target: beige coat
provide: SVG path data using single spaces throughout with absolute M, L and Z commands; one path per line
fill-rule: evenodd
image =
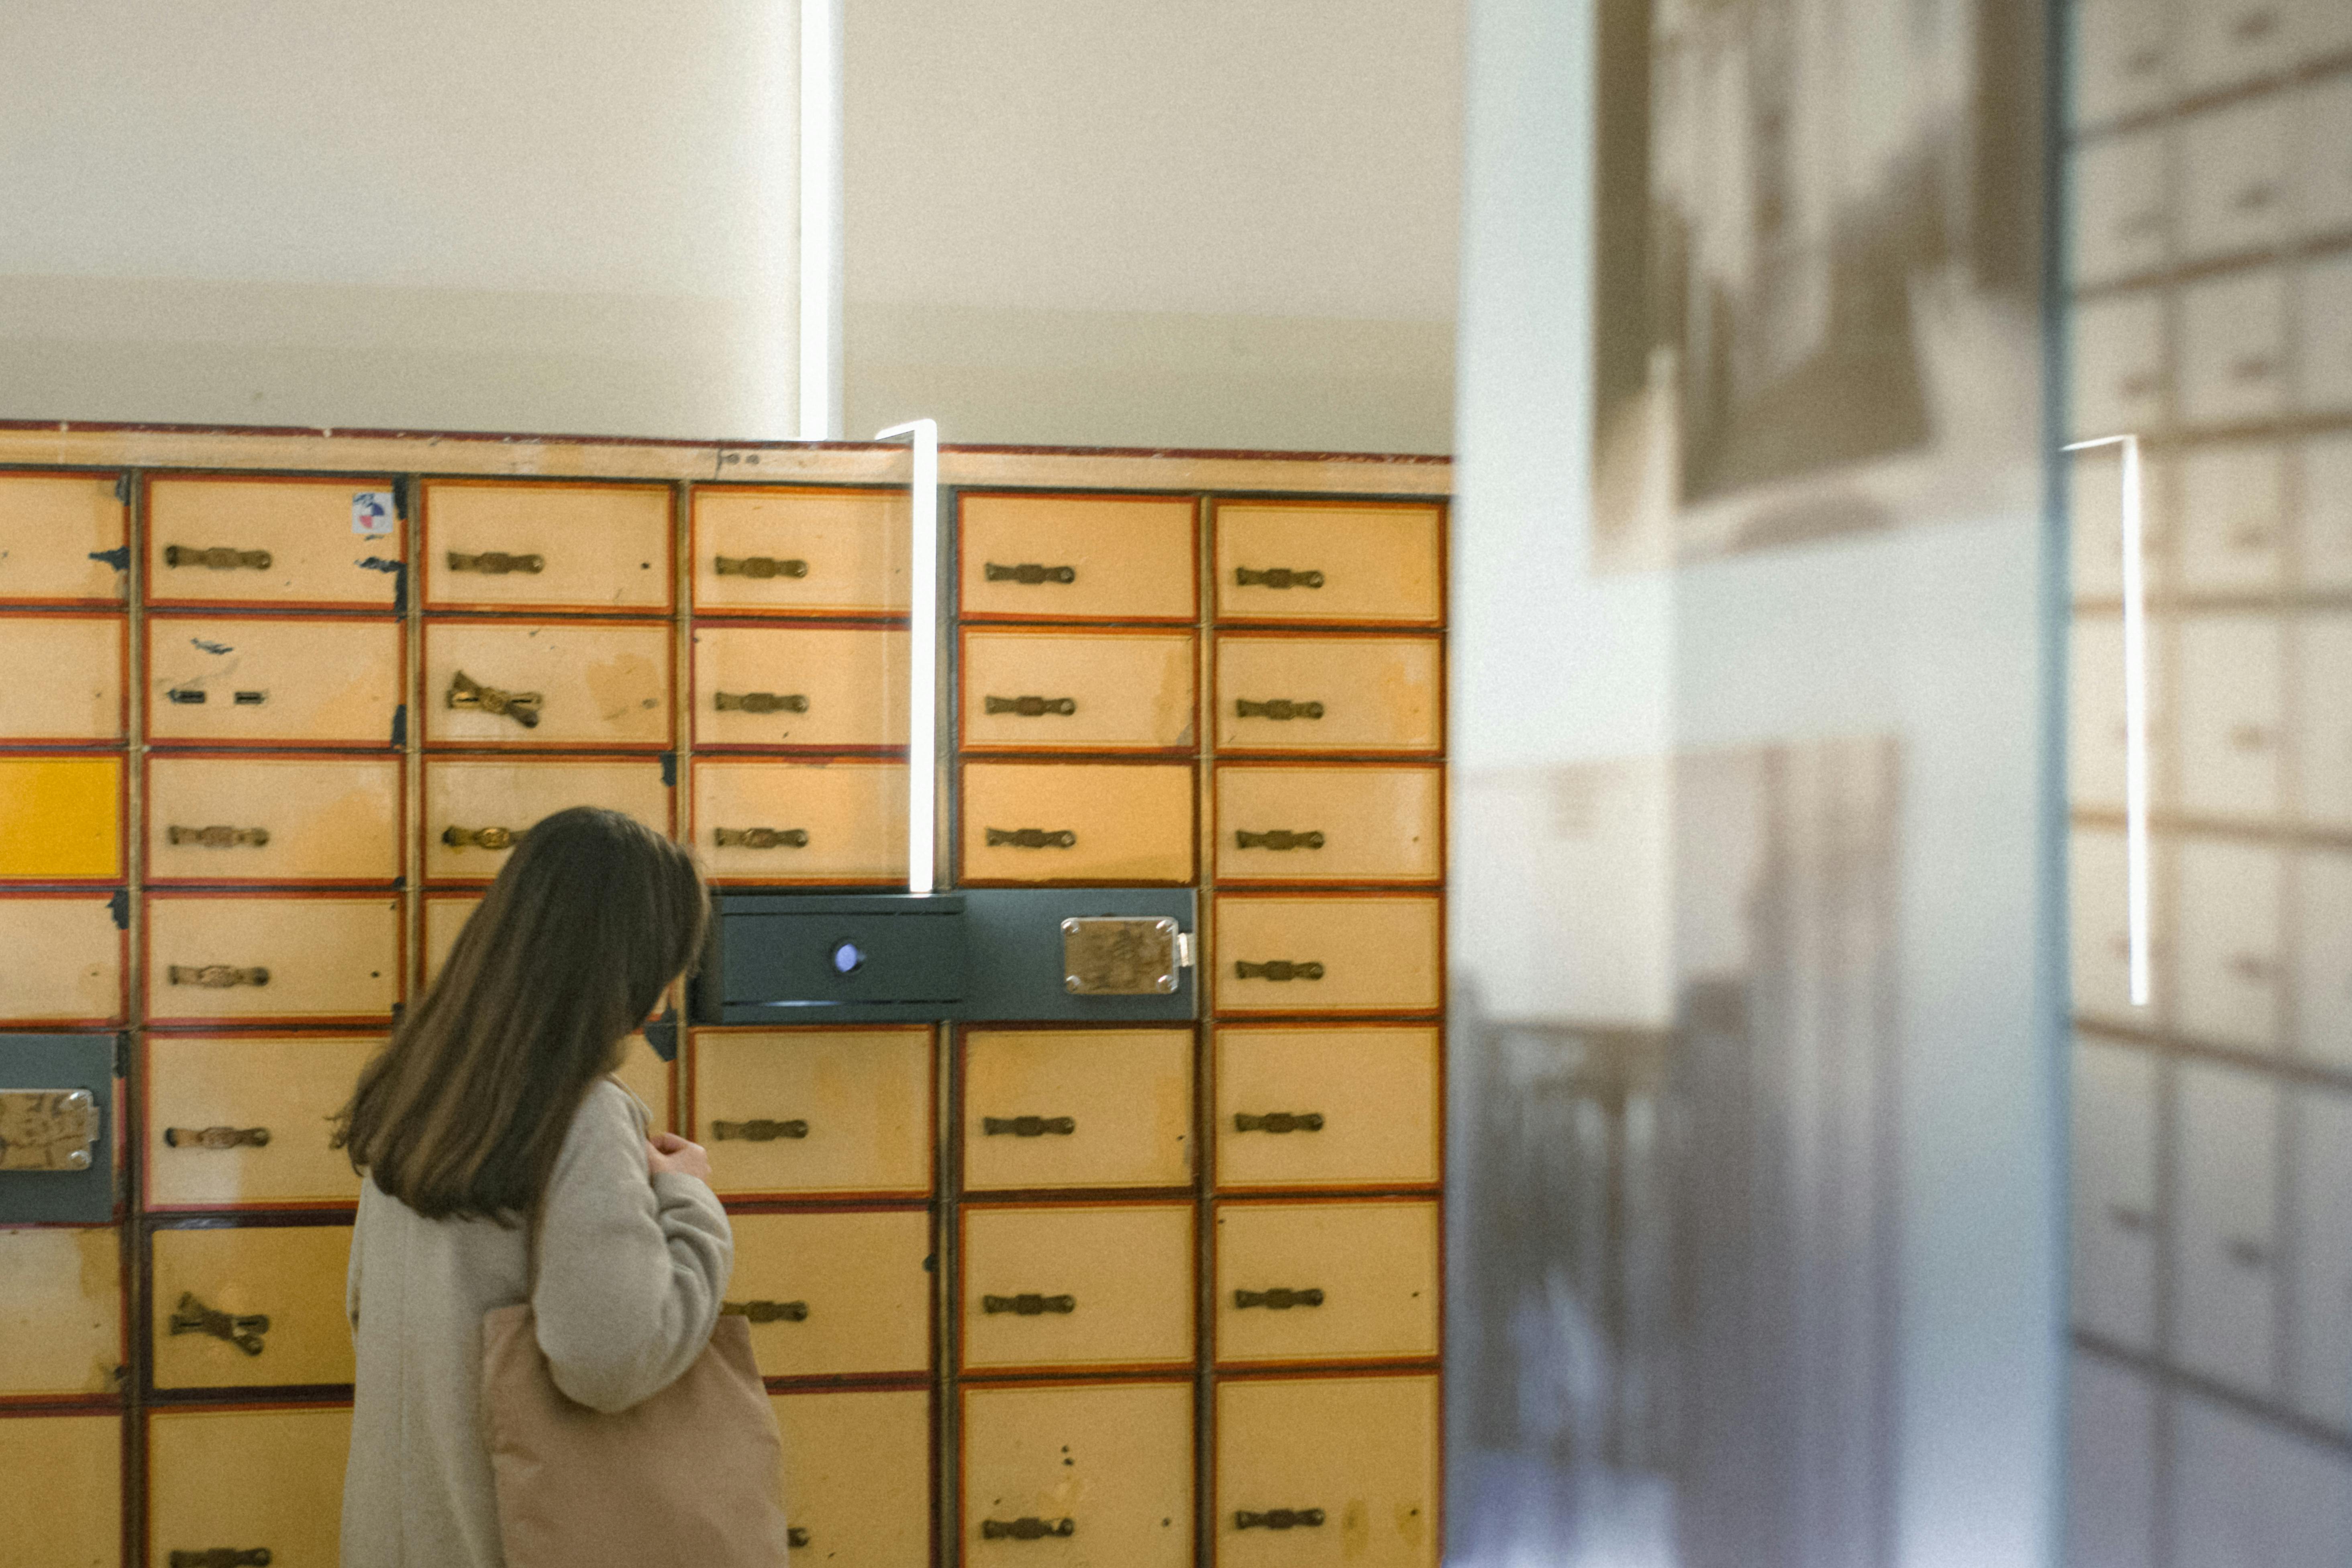
M 485 1221 L 428 1220 L 365 1182 L 352 1238 L 347 1295 L 357 1353 L 353 1424 L 342 1513 L 341 1568 L 504 1568 L 480 1413 L 482 1314 L 525 1299 L 526 1233 Z M 732 1266 L 732 1237 L 723 1208 L 702 1181 L 676 1173 L 647 1176 L 645 1110 L 626 1089 L 608 1079 L 594 1085 L 573 1117 L 547 1194 L 532 1308 L 557 1387 L 598 1410 L 624 1410 L 664 1388 L 695 1362 L 710 1338 Z

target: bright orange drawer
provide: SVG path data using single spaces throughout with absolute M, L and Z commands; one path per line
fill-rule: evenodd
M 402 763 L 394 757 L 201 757 L 158 753 L 149 758 L 146 837 L 149 882 L 389 882 L 401 876 Z
M 1339 881 L 1435 882 L 1443 877 L 1444 773 L 1435 765 L 1402 767 L 1226 764 L 1216 770 L 1216 860 L 1221 882 L 1336 882 Z
M 15 1026 L 34 1023 L 111 1022 L 123 1017 L 126 936 L 116 917 L 110 895 L 102 890 L 91 895 L 0 897 L 0 952 L 10 955 L 10 963 L 0 966 L 0 1022 Z
M 1441 510 L 1431 505 L 1339 502 L 1226 501 L 1214 507 L 1216 605 L 1220 620 L 1433 625 L 1444 619 L 1444 581 Z
M 1186 882 L 1193 869 L 1193 769 L 1188 764 L 974 763 L 963 768 L 961 876 L 970 882 Z
M 392 608 L 396 600 L 405 525 L 397 515 L 392 481 L 384 479 L 319 479 L 188 475 L 155 478 L 148 488 L 146 601 L 157 605 L 274 605 Z
M 1220 636 L 1216 642 L 1216 737 L 1221 752 L 1430 752 L 1442 747 L 1443 669 L 1440 641 L 1433 637 Z
M 964 748 L 970 751 L 1107 751 L 1187 749 L 1194 741 L 1195 650 L 1192 634 L 1114 631 L 1078 633 L 974 629 L 964 632 L 961 669 L 961 720 Z
M 424 764 L 425 874 L 435 881 L 489 881 L 504 867 L 519 837 L 548 815 L 577 805 L 594 805 L 623 812 L 666 837 L 670 832 L 670 789 L 663 781 L 661 765 L 656 761 L 579 762 L 435 759 Z
M 345 1152 L 330 1147 L 332 1117 L 352 1099 L 361 1071 L 384 1044 L 383 1037 L 191 1037 L 154 1035 L 148 1037 L 144 1092 L 147 1130 L 146 1177 L 149 1206 L 156 1208 L 229 1206 L 252 1204 L 356 1203 L 361 1183 Z
M 433 609 L 496 609 L 515 608 L 665 612 L 672 605 L 671 491 L 668 486 L 552 482 L 436 480 L 424 484 L 423 602 Z
M 790 614 L 905 614 L 908 604 L 908 500 L 904 489 L 865 489 L 709 485 L 696 487 L 692 498 L 694 605 L 698 612 Z
M 959 497 L 961 615 L 971 619 L 1084 619 L 1191 621 L 1196 617 L 1195 504 L 1185 498 L 966 493 Z
M 117 492 L 118 476 L 111 474 L 0 475 L 0 602 L 121 601 L 127 581 L 127 507 Z
M 113 1227 L 41 1226 L 0 1230 L 0 1397 L 98 1395 L 120 1391 L 119 1373 L 124 1363 L 120 1259 L 121 1233 Z
M 125 732 L 123 667 L 127 624 L 123 616 L 109 615 L 18 615 L 0 618 L 0 668 L 12 672 L 0 685 L 0 740 L 11 742 L 76 742 L 118 741 Z
M 659 748 L 671 743 L 672 630 L 667 625 L 644 623 L 428 621 L 424 637 L 424 739 L 434 745 Z
M 1441 1005 L 1442 907 L 1435 896 L 1342 897 L 1225 896 L 1216 899 L 1212 978 L 1215 1005 L 1220 1013 L 1363 1013 L 1433 1011 Z
M 122 765 L 120 757 L 0 756 L 0 879 L 81 880 L 112 879 L 121 874 Z
M 200 742 L 219 745 L 391 745 L 404 680 L 403 627 L 397 620 L 238 619 L 156 616 L 147 621 L 147 734 L 155 742 Z
M 906 766 L 901 763 L 837 761 L 812 763 L 698 761 L 694 763 L 694 847 L 711 876 L 722 881 L 836 884 L 903 882 L 906 878 Z
M 907 743 L 908 647 L 905 631 L 880 627 L 736 626 L 716 623 L 697 626 L 693 639 L 694 729 L 698 746 L 782 746 L 842 748 L 902 747 Z
M 400 908 L 398 898 L 156 894 L 147 900 L 147 1012 L 156 1021 L 264 1020 L 289 1023 L 386 1017 L 399 994 Z

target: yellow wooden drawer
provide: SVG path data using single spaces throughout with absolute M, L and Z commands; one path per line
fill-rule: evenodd
M 1080 619 L 1191 621 L 1196 618 L 1195 503 L 1188 498 L 962 493 L 958 501 L 961 615 L 971 619 Z
M 1215 778 L 1216 865 L 1219 880 L 1284 882 L 1346 881 L 1434 882 L 1443 879 L 1444 779 L 1442 768 L 1433 765 L 1393 767 L 1230 764 L 1218 767 Z
M 1441 510 L 1435 506 L 1328 502 L 1228 501 L 1214 508 L 1216 609 L 1221 620 L 1435 625 L 1444 618 L 1444 570 Z
M 148 1016 L 158 1021 L 264 1020 L 287 1023 L 385 1017 L 399 994 L 400 904 L 396 897 L 356 897 L 157 894 L 147 901 L 146 985 Z
M 148 1531 L 151 1568 L 171 1568 L 173 1552 L 268 1552 L 276 1568 L 326 1568 L 339 1561 L 343 1481 L 349 1456 L 352 1414 L 348 1407 L 277 1408 L 247 1410 L 174 1409 L 151 1415 L 148 1426 Z
M 967 1372 L 1056 1368 L 1101 1370 L 1187 1363 L 1194 1359 L 1193 1211 L 1190 1204 L 1053 1205 L 962 1208 L 963 1366 Z
M 699 624 L 693 633 L 694 733 L 698 747 L 775 746 L 836 748 L 904 747 L 908 738 L 908 633 L 886 627 L 732 626 Z
M 964 1389 L 962 1393 L 961 1562 L 971 1565 L 1051 1563 L 1061 1568 L 1189 1568 L 1193 1560 L 1193 1417 L 1192 1387 L 1180 1382 Z
M 424 738 L 435 745 L 662 748 L 671 744 L 672 631 L 667 625 L 640 623 L 479 621 L 427 621 L 424 639 Z
M 345 1294 L 351 1233 L 349 1224 L 217 1227 L 199 1222 L 196 1228 L 158 1227 L 151 1237 L 153 1290 L 152 1377 L 157 1389 L 348 1384 L 353 1380 L 353 1353 Z
M 234 745 L 389 745 L 394 742 L 395 713 L 403 704 L 403 627 L 397 620 L 231 619 L 156 616 L 147 620 L 146 729 L 152 742 Z
M 1433 1185 L 1441 1170 L 1441 1037 L 1436 1027 L 1382 1028 L 1356 1026 L 1316 1026 L 1300 1027 L 1223 1027 L 1214 1033 L 1216 1105 L 1213 1125 L 1217 1184 L 1222 1189 Z
M 1195 650 L 1191 633 L 1106 631 L 1080 634 L 1004 629 L 965 631 L 962 643 L 960 713 L 962 744 L 969 751 L 1097 751 L 1186 749 L 1194 743 Z
M 121 601 L 127 581 L 127 508 L 117 493 L 116 474 L 0 475 L 0 602 Z
M 312 1203 L 357 1203 L 361 1183 L 345 1152 L 331 1148 L 331 1119 L 351 1099 L 362 1069 L 383 1046 L 383 1037 L 186 1037 L 153 1035 L 147 1041 L 144 1088 L 147 1205 L 151 1209 Z
M 1435 1199 L 1278 1203 L 1229 1202 L 1217 1205 L 1215 1355 L 1218 1363 L 1296 1363 L 1347 1360 L 1435 1357 L 1440 1352 L 1440 1214 Z
M 146 602 L 158 605 L 257 605 L 394 607 L 405 528 L 392 502 L 393 482 L 383 479 L 313 479 L 177 475 L 152 479 L 148 489 Z
M 964 1034 L 963 1098 L 965 1186 L 973 1191 L 1184 1185 L 1192 1180 L 1193 1031 L 1163 1029 L 1032 1031 L 974 1029 Z
M 119 1390 L 118 1371 L 126 1360 L 121 1310 L 120 1233 L 112 1227 L 55 1227 L 0 1229 L 0 1397 L 100 1395 Z
M 1323 1378 L 1248 1378 L 1220 1381 L 1216 1392 L 1214 1560 L 1220 1568 L 1433 1568 L 1439 1559 L 1441 1396 L 1436 1376 L 1416 1374 Z M 1274 1529 L 1266 1516 L 1280 1510 L 1320 1519 Z
M 80 742 L 119 740 L 126 731 L 123 665 L 128 625 L 122 616 L 28 614 L 0 617 L 0 667 L 13 673 L 0 684 L 0 741 L 10 742 Z
M 933 1084 L 932 1032 L 927 1026 L 789 1031 L 697 1031 L 692 1045 L 696 1139 L 711 1152 L 714 1186 L 721 1195 L 920 1195 L 930 1192 Z
M 1433 1011 L 1441 1005 L 1442 907 L 1435 896 L 1297 897 L 1221 895 L 1215 902 L 1213 980 L 1215 1005 L 1221 1013 L 1367 1013 Z
M 898 762 L 730 762 L 697 760 L 694 765 L 694 848 L 708 873 L 716 880 L 806 884 L 904 883 L 907 873 L 907 769 Z
M 114 1415 L 0 1414 L 0 1475 L 8 1478 L 10 1530 L 0 1540 L 0 1568 L 110 1568 L 122 1562 L 121 1418 Z
M 794 1547 L 804 1550 L 806 1560 L 833 1568 L 929 1568 L 931 1540 L 929 1393 L 922 1388 L 790 1394 L 771 1396 L 783 1444 L 782 1497 Z
M 64 896 L 23 896 L 0 899 L 0 951 L 10 954 L 10 963 L 0 966 L 0 1023 L 15 1026 L 34 1023 L 112 1022 L 123 1017 L 127 934 L 118 922 L 112 900 L 123 895 L 103 893 Z
M 1394 637 L 1223 635 L 1216 639 L 1216 740 L 1221 752 L 1427 752 L 1442 746 L 1443 674 L 1440 640 L 1433 637 Z
M 667 837 L 671 832 L 671 792 L 657 761 L 594 762 L 435 760 L 424 766 L 425 875 L 433 881 L 488 881 L 494 878 L 510 857 L 515 840 L 533 825 L 553 813 L 581 805 L 619 810 Z
M 246 882 L 389 882 L 402 876 L 403 763 L 395 757 L 267 758 L 156 754 L 147 761 L 146 872 L 151 884 Z
M 987 763 L 963 768 L 961 880 L 979 884 L 1055 881 L 1106 883 L 1188 883 L 1194 866 L 1194 770 L 1188 764 Z
M 431 609 L 546 609 L 667 612 L 673 602 L 671 489 L 662 485 L 437 480 L 424 484 L 422 559 L 425 605 Z
M 122 874 L 122 761 L 117 756 L 0 756 L 0 879 L 55 881 L 115 879 Z
M 693 593 L 697 611 L 783 614 L 905 614 L 908 606 L 908 505 L 907 490 L 701 486 L 692 494 Z
M 931 1331 L 929 1215 L 920 1209 L 835 1213 L 738 1214 L 731 1216 L 737 1253 L 727 1300 L 751 1320 L 751 1333 L 761 1373 L 772 1377 L 921 1372 L 929 1368 Z

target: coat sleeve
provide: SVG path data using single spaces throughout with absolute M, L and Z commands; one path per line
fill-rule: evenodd
M 668 1385 L 695 1362 L 709 1341 L 732 1266 L 732 1237 L 723 1210 L 709 1188 L 696 1178 L 668 1173 L 648 1178 L 645 1141 L 634 1100 L 619 1085 L 600 1079 L 575 1115 L 545 1197 L 538 1237 L 538 1275 L 532 1299 L 538 1339 L 557 1385 L 570 1398 L 603 1412 L 628 1409 Z

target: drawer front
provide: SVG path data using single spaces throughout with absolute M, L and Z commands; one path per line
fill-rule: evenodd
M 125 1350 L 121 1315 L 120 1233 L 112 1227 L 46 1227 L 0 1230 L 0 1397 L 98 1395 L 117 1392 Z
M 1439 768 L 1227 766 L 1216 770 L 1216 855 L 1220 881 L 1437 881 L 1442 879 L 1444 773 Z
M 2200 94 L 2282 71 L 2294 62 L 2303 41 L 2294 0 L 2206 0 L 2177 8 L 2179 85 L 2186 94 Z
M 0 602 L 56 601 L 121 601 L 127 581 L 127 509 L 116 493 L 116 475 L 0 475 Z
M 786 614 L 905 614 L 908 605 L 908 499 L 904 489 L 764 489 L 707 485 L 693 491 L 694 595 L 698 611 Z
M 124 663 L 127 624 L 121 616 L 29 615 L 0 618 L 0 668 L 18 673 L 0 685 L 0 741 L 78 742 L 119 740 L 125 733 Z
M 236 620 L 156 616 L 147 621 L 147 732 L 157 742 L 206 742 L 222 745 L 352 745 L 383 747 L 393 743 L 403 684 L 402 626 L 398 621 Z
M 2169 251 L 2170 217 L 2166 182 L 2169 132 L 2161 130 L 2096 141 L 2074 153 L 2073 257 L 2076 286 L 2099 283 L 2163 267 Z
M 432 608 L 545 608 L 668 611 L 674 599 L 671 555 L 671 492 L 668 487 L 550 483 L 483 483 L 446 480 L 424 485 L 423 574 L 425 604 Z
M 2352 705 L 2344 695 L 2352 689 L 2352 614 L 2305 615 L 2294 622 L 2298 673 L 2296 757 L 2298 767 L 2298 793 L 2304 818 L 2339 829 L 2352 828 Z
M 1418 1012 L 1436 1009 L 1441 1004 L 1440 942 L 1443 921 L 1437 898 L 1247 898 L 1221 896 L 1216 901 L 1214 986 L 1216 1007 L 1223 1013 Z
M 782 1495 L 794 1542 L 803 1542 L 814 1561 L 842 1568 L 927 1568 L 930 1561 L 931 1510 L 929 1396 L 926 1390 L 914 1389 L 797 1394 L 771 1396 L 783 1444 Z
M 619 810 L 665 837 L 671 834 L 671 793 L 657 762 L 434 761 L 424 766 L 425 873 L 438 881 L 493 879 L 511 856 L 516 838 L 547 816 L 580 805 Z
M 1190 633 L 1076 635 L 1004 630 L 966 632 L 963 637 L 960 713 L 963 746 L 971 751 L 1079 751 L 1181 749 L 1193 745 L 1196 657 Z
M 1441 1033 L 1434 1027 L 1392 1028 L 1327 1026 L 1222 1028 L 1214 1034 L 1217 1102 L 1213 1124 L 1219 1186 L 1226 1188 L 1433 1185 L 1440 1174 Z
M 2165 356 L 2164 305 L 2160 300 L 2144 295 L 2086 301 L 2072 310 L 2071 405 L 2074 435 L 2093 437 L 2119 431 L 2151 428 L 2162 421 L 2169 381 Z
M 2190 450 L 2179 459 L 2181 510 L 2179 548 L 2182 584 L 2189 589 L 2221 593 L 2262 590 L 2276 586 L 2283 570 L 2288 515 L 2284 453 L 2276 445 L 2218 446 Z M 2103 517 L 2111 529 L 2117 511 L 2111 508 Z
M 352 1229 L 346 1225 L 229 1228 L 157 1229 L 152 1236 L 154 1305 L 152 1375 L 157 1389 L 349 1384 L 353 1379 L 353 1352 L 344 1296 Z
M 997 763 L 971 763 L 963 769 L 961 879 L 971 883 L 1044 882 L 1184 883 L 1192 880 L 1194 864 L 1194 770 L 1188 764 Z
M 2284 628 L 2275 618 L 2254 616 L 2186 616 L 2178 627 L 2178 707 L 2180 744 L 2181 806 L 2190 814 L 2242 819 L 2268 817 L 2278 812 L 2283 742 Z
M 1444 618 L 1444 576 L 1441 510 L 1434 506 L 1309 503 L 1232 502 L 1217 506 L 1214 515 L 1218 616 L 1226 620 L 1435 625 Z
M 907 873 L 907 769 L 896 762 L 739 763 L 698 760 L 694 765 L 694 849 L 710 876 L 720 881 L 826 884 L 904 883 Z
M 1193 1418 L 1192 1388 L 1186 1384 L 1156 1384 L 967 1389 L 963 1392 L 961 1561 L 968 1564 L 1023 1564 L 1046 1560 L 1064 1568 L 1189 1568 L 1193 1561 Z M 1042 1539 L 1024 1521 L 1037 1521 L 1055 1533 Z
M 118 879 L 122 873 L 122 763 L 120 757 L 0 757 L 0 823 L 6 826 L 0 841 L 0 879 L 45 880 L 95 880 Z
M 147 903 L 147 1012 L 156 1021 L 270 1020 L 282 1022 L 386 1016 L 398 994 L 399 903 L 397 898 L 257 897 L 153 896 Z
M 2282 1009 L 2288 966 L 2282 929 L 2283 852 L 2273 847 L 2207 839 L 2186 839 L 2176 845 L 2179 915 L 2176 939 L 2175 1026 L 2200 1040 L 2260 1050 L 2275 1049 L 2281 1043 Z
M 908 637 L 905 631 L 878 627 L 704 626 L 694 630 L 694 731 L 698 746 L 903 747 L 908 742 Z
M 968 618 L 1156 620 L 1190 621 L 1196 617 L 1195 503 L 1182 498 L 965 494 L 960 498 L 961 613 Z
M 693 1041 L 696 1138 L 710 1150 L 714 1189 L 725 1196 L 878 1194 L 921 1196 L 931 1189 L 932 1059 L 930 1029 L 919 1028 L 740 1032 L 697 1031 Z
M 111 1022 L 123 1016 L 126 934 L 117 922 L 108 893 L 90 896 L 0 899 L 0 951 L 12 954 L 12 963 L 0 968 L 0 1022 L 17 1025 L 37 1022 Z
M 268 1552 L 268 1561 L 286 1568 L 331 1564 L 339 1560 L 343 1479 L 349 1458 L 352 1411 L 346 1408 L 158 1411 L 148 1422 L 149 1530 L 152 1568 L 168 1568 L 175 1552 Z
M 2154 1345 L 2157 1226 L 2157 1084 L 2155 1058 L 2142 1050 L 2078 1039 L 2074 1052 L 2072 1197 L 2072 1321 L 2118 1343 L 2146 1350 Z
M 732 1215 L 737 1255 L 727 1300 L 751 1318 L 751 1336 L 761 1372 L 770 1377 L 924 1372 L 929 1365 L 931 1275 L 924 1266 L 931 1252 L 928 1214 L 910 1211 Z
M 2290 103 L 2275 96 L 2194 117 L 2181 130 L 2182 174 L 2180 239 L 2183 258 L 2191 260 L 2275 247 L 2286 234 L 2292 200 Z
M 1229 1380 L 1216 1386 L 1216 1561 L 1221 1568 L 1337 1564 L 1370 1568 L 1433 1568 L 1438 1560 L 1440 1384 L 1434 1376 Z M 1278 1510 L 1320 1521 L 1275 1529 L 1266 1517 Z
M 2191 424 L 2213 424 L 2267 418 L 2284 411 L 2287 403 L 2287 309 L 2284 279 L 2278 271 L 2265 271 L 2192 284 L 2181 290 L 2181 415 Z
M 332 1117 L 352 1099 L 361 1070 L 384 1045 L 383 1037 L 178 1037 L 155 1035 L 147 1041 L 144 1101 L 147 1138 L 146 1173 L 148 1205 L 154 1208 L 317 1202 L 357 1203 L 361 1182 L 345 1152 L 330 1147 Z
M 0 1475 L 8 1476 L 12 1491 L 24 1498 L 37 1499 L 38 1538 L 10 1542 L 5 1560 L 14 1568 L 46 1568 L 52 1563 L 72 1568 L 100 1568 L 122 1562 L 121 1418 L 115 1415 L 42 1415 L 0 1418 Z
M 428 622 L 425 632 L 424 737 L 434 745 L 662 747 L 671 743 L 671 628 L 647 624 Z
M 402 763 L 395 758 L 270 758 L 154 755 L 148 761 L 146 821 L 147 879 L 152 882 L 391 881 L 401 876 Z
M 2331 85 L 2314 88 L 2302 95 L 2295 135 L 2302 164 L 2297 214 L 2302 232 L 2309 236 L 2340 231 L 2352 226 L 2352 82 L 2340 78 Z
M 157 605 L 251 604 L 349 605 L 392 609 L 397 599 L 405 527 L 392 502 L 394 482 L 384 479 L 291 479 L 185 476 L 154 479 L 148 489 L 147 601 Z
M 457 895 L 438 894 L 425 897 L 420 973 L 422 983 L 428 984 L 436 977 L 467 921 L 483 900 L 478 895 Z
M 2176 1352 L 2184 1364 L 2231 1387 L 2252 1393 L 2267 1393 L 2273 1385 L 2276 1361 L 2275 1303 L 2281 1284 L 2276 1208 L 2277 1135 L 2282 1090 L 2273 1080 L 2226 1068 L 2186 1064 L 2179 1069 L 2178 1229 L 2171 1255 Z
M 1215 1354 L 1219 1363 L 1303 1363 L 1355 1359 L 1435 1357 L 1440 1352 L 1439 1206 L 1436 1200 L 1225 1204 L 1217 1207 Z
M 1442 746 L 1443 674 L 1440 642 L 1433 638 L 1380 638 L 1252 637 L 1226 636 L 1217 639 L 1216 735 L 1220 750 L 1234 752 L 1435 752 Z
M 2289 929 L 2294 948 L 2298 1055 L 2342 1069 L 2352 1068 L 2352 852 L 2314 850 L 2299 855 L 2296 868 L 2296 907 Z
M 963 1211 L 963 1359 L 967 1372 L 1025 1368 L 1094 1368 L 1188 1363 L 1194 1358 L 1193 1211 L 1186 1203 L 1093 1206 L 965 1207 Z
M 2084 0 L 2079 9 L 2079 44 L 2074 54 L 2076 123 L 2088 127 L 2158 106 L 2174 90 L 2173 53 L 2169 32 L 2170 10 L 2137 0 Z
M 964 1109 L 965 1186 L 973 1190 L 1185 1185 L 1192 1180 L 1193 1035 L 1190 1028 L 1067 1031 L 971 1030 L 965 1035 Z

